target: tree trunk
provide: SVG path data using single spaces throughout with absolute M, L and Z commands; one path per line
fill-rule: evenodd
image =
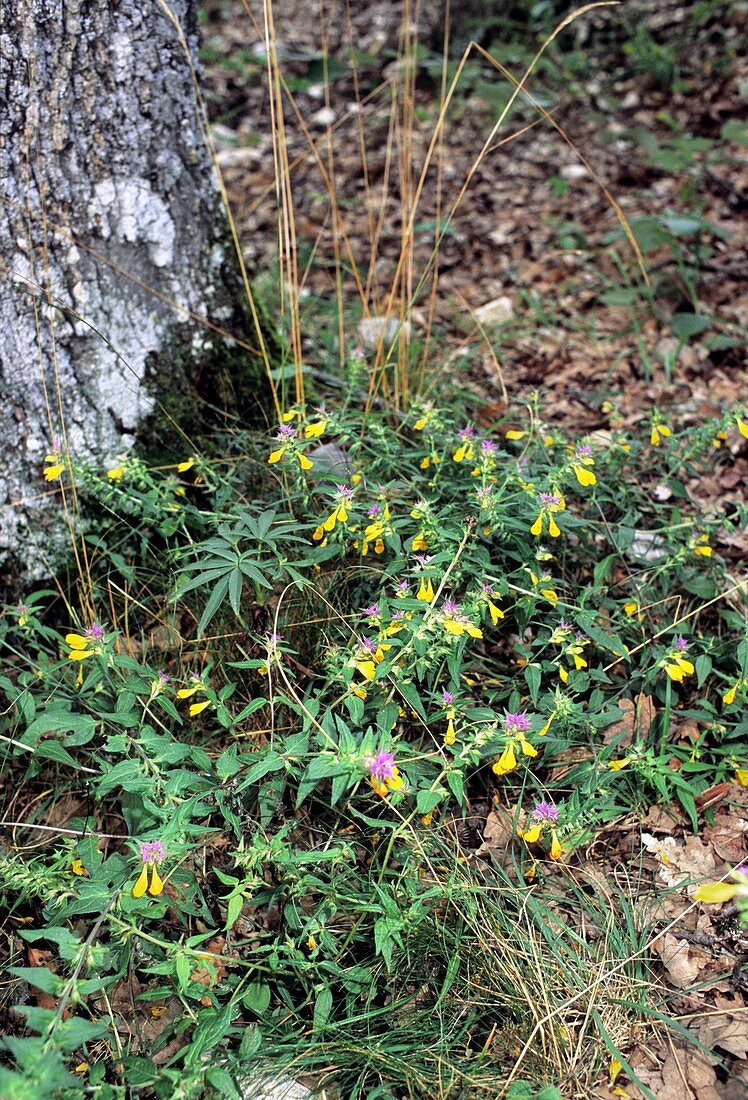
M 236 412 L 235 392 L 220 392 L 221 370 L 228 358 L 237 361 L 237 343 L 227 344 L 226 333 L 257 343 L 242 326 L 241 288 L 195 100 L 193 74 L 197 45 L 197 0 L 170 0 L 169 7 L 182 29 L 186 51 L 178 29 L 159 0 L 0 0 L 0 311 L 0 503 L 3 507 L 0 559 L 39 574 L 39 549 L 49 552 L 59 506 L 54 489 L 40 476 L 44 457 L 52 448 L 104 465 L 129 449 L 163 407 L 188 432 L 195 431 L 198 396 Z M 259 359 L 239 343 L 246 392 L 258 392 Z

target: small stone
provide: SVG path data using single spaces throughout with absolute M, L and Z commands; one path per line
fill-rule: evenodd
M 378 317 L 374 316 L 360 320 L 357 331 L 357 342 L 367 350 L 374 351 L 381 343 L 385 351 L 399 337 L 408 341 L 411 335 L 411 324 L 407 321 L 403 321 L 395 317 Z
M 583 179 L 589 177 L 588 169 L 583 165 L 579 164 L 563 165 L 559 170 L 559 176 L 567 181 L 571 181 Z
M 326 127 L 332 125 L 335 121 L 337 116 L 333 108 L 323 107 L 310 117 L 310 122 L 314 125 L 322 127 Z
M 508 322 L 512 317 L 514 313 L 514 306 L 511 298 L 507 297 L 500 297 L 488 302 L 479 307 L 474 311 L 475 317 L 482 325 L 499 325 Z
M 308 1100 L 312 1095 L 309 1089 L 293 1079 L 279 1076 L 259 1079 L 255 1076 L 242 1079 L 238 1084 L 242 1095 L 242 1100 Z

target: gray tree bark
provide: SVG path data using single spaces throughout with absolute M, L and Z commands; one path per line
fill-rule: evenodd
M 107 465 L 131 447 L 159 402 L 163 402 L 188 432 L 194 430 L 197 393 L 221 405 L 222 395 L 211 391 L 218 383 L 205 366 L 228 352 L 226 341 L 194 317 L 206 318 L 223 330 L 236 333 L 238 289 L 231 246 L 195 100 L 192 70 L 177 28 L 157 0 L 0 0 L 0 469 L 0 560 L 41 575 L 39 548 L 49 551 L 60 507 L 54 486 L 46 484 L 41 474 L 44 457 L 55 444 L 79 458 Z M 197 0 L 169 0 L 194 62 L 197 48 Z M 259 378 L 258 364 L 244 351 L 245 370 Z

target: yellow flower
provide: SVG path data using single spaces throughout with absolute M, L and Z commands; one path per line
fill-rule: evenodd
M 542 729 L 538 731 L 538 736 L 545 736 L 548 732 L 552 723 L 556 716 L 555 710 L 549 717 Z
M 428 543 L 425 538 L 423 531 L 420 531 L 414 538 L 412 542 L 412 551 L 424 551 L 428 550 Z
M 93 642 L 93 638 L 89 636 L 84 636 L 74 633 L 70 633 L 65 636 L 65 642 L 69 646 L 71 651 L 68 655 L 68 659 L 78 661 L 84 660 L 93 655 L 96 651 Z
M 429 421 L 431 417 L 432 413 L 429 411 L 423 415 L 414 423 L 413 428 L 416 431 L 421 431 L 425 428 Z
M 466 459 L 468 460 L 472 459 L 474 452 L 472 442 L 468 441 L 458 447 L 453 454 L 453 459 L 456 463 L 460 463 Z
M 107 471 L 107 476 L 110 481 L 119 482 L 123 477 L 126 471 L 125 464 L 120 464 L 114 468 Z
M 722 700 L 724 705 L 729 705 L 733 703 L 736 697 L 737 690 L 740 682 L 738 681 L 723 695 Z
M 713 551 L 708 541 L 708 535 L 703 534 L 691 542 L 690 547 L 695 555 L 699 556 L 710 557 Z
M 638 606 L 637 602 L 633 601 L 629 601 L 623 605 L 623 609 L 625 613 L 628 617 L 634 616 L 638 611 Z
M 716 432 L 716 433 L 712 440 L 712 443 L 714 447 L 719 449 L 723 446 L 723 442 L 727 439 L 727 432 L 721 430 Z
M 617 771 L 621 770 L 627 766 L 630 762 L 630 758 L 626 757 L 625 758 L 609 761 L 608 766 L 609 770 L 613 771 Z
M 739 416 L 736 420 L 736 424 L 740 433 L 743 437 L 748 439 L 748 426 Z
M 444 743 L 447 745 L 451 745 L 455 744 L 456 738 L 454 723 L 452 718 L 449 718 L 448 725 L 444 737 Z
M 479 639 L 483 637 L 482 631 L 472 623 L 464 621 L 448 618 L 442 621 L 446 630 L 453 635 L 460 636 L 465 633 L 472 637 Z
M 572 467 L 579 484 L 585 487 L 594 485 L 597 483 L 597 479 L 594 473 L 582 466 L 576 465 Z
M 679 683 L 683 681 L 685 677 L 694 673 L 694 666 L 691 662 L 681 655 L 677 653 L 671 653 L 668 657 L 664 659 L 662 665 L 670 678 L 674 681 Z
M 740 785 L 748 787 L 748 768 L 737 768 L 735 774 L 735 779 Z
M 428 469 L 431 464 L 431 460 L 430 456 L 425 456 L 420 463 L 420 469 Z
M 497 776 L 502 776 L 516 769 L 518 765 L 514 751 L 514 744 L 513 740 L 509 740 L 506 745 L 499 760 L 494 763 L 492 769 Z
M 71 868 L 74 875 L 88 877 L 89 873 L 85 867 L 81 859 L 75 858 L 72 862 Z
M 422 576 L 416 598 L 431 604 L 435 597 L 434 589 L 431 579 L 427 579 Z
M 163 892 L 164 884 L 157 869 L 157 862 L 161 862 L 166 856 L 166 852 L 161 841 L 145 841 L 140 847 L 141 858 L 143 862 L 141 871 L 132 889 L 133 897 L 140 898 L 146 891 L 153 896 L 158 896 Z M 150 885 L 148 880 L 150 872 Z
M 521 440 L 526 434 L 525 430 L 519 430 L 511 429 L 506 431 L 505 436 L 506 440 L 516 441 Z
M 489 599 L 487 602 L 491 619 L 493 625 L 497 625 L 499 620 L 505 618 L 504 612 Z
M 313 462 L 309 459 L 301 452 L 297 452 L 297 458 L 300 466 L 302 470 L 310 470 L 313 466 Z
M 318 438 L 322 436 L 327 426 L 327 421 L 323 420 L 318 421 L 307 424 L 304 430 L 304 437 L 308 439 L 313 438 Z
M 552 839 L 550 851 L 550 858 L 555 861 L 560 859 L 562 856 L 564 851 L 556 833 L 555 829 L 551 829 L 551 837 Z
M 211 701 L 207 699 L 202 701 L 191 704 L 189 708 L 189 713 L 190 717 L 195 717 L 211 706 Z
M 65 464 L 59 452 L 54 451 L 44 456 L 45 467 L 43 473 L 44 479 L 49 482 L 60 478 L 65 468 Z
M 543 831 L 543 822 L 536 822 L 527 829 L 525 830 L 518 830 L 520 837 L 524 839 L 527 844 L 534 844 L 539 840 Z
M 392 775 L 382 780 L 372 775 L 370 781 L 373 788 L 380 797 L 385 798 L 392 791 L 396 791 L 402 788 L 403 784 L 403 780 L 397 767 L 393 767 Z
M 671 429 L 664 424 L 661 423 L 652 425 L 650 437 L 650 444 L 653 446 L 658 446 L 662 439 L 668 439 L 671 435 Z
M 287 448 L 286 446 L 282 446 L 271 453 L 268 458 L 268 463 L 273 464 L 277 463 L 283 456 Z
M 195 464 L 195 459 L 193 455 L 191 457 L 177 465 L 177 470 L 180 474 L 186 472 L 192 468 Z
M 189 688 L 185 688 L 179 689 L 176 693 L 178 699 L 186 699 L 192 697 L 197 692 L 205 689 L 200 681 L 194 683 L 194 685 Z
M 730 872 L 731 882 L 721 882 L 701 885 L 697 888 L 693 896 L 695 900 L 711 904 L 720 904 L 737 898 L 741 900 L 748 900 L 748 874 L 739 869 Z

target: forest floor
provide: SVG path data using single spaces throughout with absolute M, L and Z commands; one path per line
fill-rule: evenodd
M 529 89 L 549 113 L 546 119 L 520 98 L 497 134 L 491 132 L 510 85 L 474 52 L 446 117 L 438 169 L 427 177 L 416 220 L 414 271 L 423 270 L 433 249 L 433 228 L 470 180 L 439 247 L 437 288 L 429 281 L 407 316 L 418 336 L 430 342 L 432 376 L 449 378 L 485 425 L 537 389 L 543 421 L 580 435 L 648 421 L 653 407 L 680 429 L 748 399 L 743 332 L 748 321 L 745 129 L 737 121 L 739 102 L 746 96 L 745 11 L 695 27 L 685 4 L 647 4 L 639 54 L 620 48 L 641 5 L 627 5 L 625 14 L 590 12 L 550 53 Z M 366 291 L 362 304 L 347 266 L 342 281 L 354 316 L 383 314 L 401 250 L 403 141 L 391 93 L 403 4 L 356 2 L 321 20 L 318 0 L 276 0 L 274 8 L 279 57 L 296 106 L 286 103 L 286 141 L 307 318 L 305 354 L 312 367 L 329 371 L 330 341 L 324 338 L 324 309 L 334 313 L 341 225 Z M 680 922 L 653 943 L 669 1008 L 705 1049 L 648 1037 L 630 1054 L 630 1064 L 659 1100 L 743 1097 L 748 1086 L 748 937 L 728 908 L 715 914 L 695 908 L 683 889 L 657 901 L 660 890 L 740 864 L 748 852 L 748 791 L 736 783 L 720 785 L 701 799 L 702 826 L 696 834 L 676 807 L 653 805 L 648 813 L 610 824 L 575 862 L 572 875 L 615 894 L 620 875 L 635 866 L 653 927 Z M 262 30 L 237 3 L 206 4 L 204 60 L 213 137 L 250 271 L 277 271 L 278 257 L 272 129 Z M 439 114 L 440 30 L 435 22 L 422 32 L 407 148 L 417 177 Z M 712 473 L 687 485 L 695 509 L 732 508 L 747 484 L 748 444 L 740 437 L 715 454 Z M 540 40 L 497 20 L 481 40 L 516 77 Z M 649 289 L 620 230 L 616 204 L 631 226 L 646 263 Z M 507 844 L 496 808 L 488 813 L 481 852 Z M 738 570 L 748 551 L 745 531 L 718 546 Z M 629 731 L 654 716 L 650 700 L 641 697 L 639 712 L 628 715 Z M 325 166 L 339 206 L 333 218 L 319 164 Z M 672 737 L 697 740 L 698 727 L 687 719 Z M 599 1086 L 598 1096 L 614 1095 L 612 1080 Z M 729 1076 L 707 1052 L 716 1052 L 729 1066 Z M 632 1084 L 616 1095 L 642 1096 Z M 474 167 L 486 139 L 490 149 Z
M 429 280 L 408 314 L 414 333 L 429 350 L 430 376 L 462 391 L 475 419 L 486 424 L 538 391 L 542 420 L 581 437 L 648 422 L 654 408 L 681 430 L 747 400 L 744 331 L 748 321 L 745 129 L 737 120 L 748 85 L 744 10 L 720 7 L 697 26 L 688 4 L 630 5 L 616 11 L 590 12 L 553 47 L 528 88 L 549 113 L 545 120 L 520 97 L 497 135 L 491 128 L 508 95 L 508 82 L 474 51 L 446 117 L 437 171 L 428 175 L 415 222 L 412 270 L 423 271 L 434 248 L 434 228 L 470 181 L 438 248 L 438 283 Z M 361 276 L 363 302 L 347 260 L 339 283 L 355 320 L 384 314 L 402 244 L 403 147 L 416 179 L 439 114 L 441 55 L 439 26 L 423 26 L 407 138 L 391 90 L 403 4 L 353 3 L 320 20 L 318 0 L 275 0 L 275 27 L 283 75 L 289 83 L 285 123 L 301 278 L 305 360 L 319 375 L 334 371 L 338 253 L 343 237 Z M 747 858 L 748 788 L 724 783 L 701 798 L 698 835 L 675 806 L 661 807 L 608 825 L 573 863 L 573 875 L 615 895 L 622 875 L 636 872 L 653 927 L 667 930 L 653 944 L 668 1010 L 700 1041 L 704 1053 L 673 1038 L 644 1037 L 629 1059 L 638 1076 L 660 1100 L 744 1097 L 748 1088 L 748 936 L 729 907 L 709 912 L 694 906 L 685 889 L 661 891 L 697 876 L 716 876 Z M 214 139 L 248 266 L 254 272 L 278 271 L 278 223 L 270 109 L 263 34 L 239 1 L 205 6 L 203 60 Z M 731 508 L 747 482 L 748 446 L 741 436 L 716 452 L 711 473 L 687 484 L 693 508 Z M 480 40 L 517 77 L 541 39 L 497 19 Z M 745 534 L 725 537 L 718 550 L 739 571 L 748 551 Z M 496 806 L 485 822 L 481 853 L 507 843 Z M 645 261 L 649 288 L 622 233 L 616 203 L 632 229 Z M 652 701 L 641 697 L 639 711 L 628 716 L 629 733 L 654 717 Z M 678 741 L 697 740 L 699 727 L 686 719 L 672 735 Z M 333 216 L 319 164 L 323 164 L 338 202 Z M 643 10 L 637 50 L 630 49 L 634 23 Z M 615 1084 L 601 1081 L 598 1096 L 614 1095 Z M 635 1085 L 616 1094 L 641 1097 Z M 653 479 L 652 492 L 669 493 Z M 486 140 L 490 148 L 474 168 Z

